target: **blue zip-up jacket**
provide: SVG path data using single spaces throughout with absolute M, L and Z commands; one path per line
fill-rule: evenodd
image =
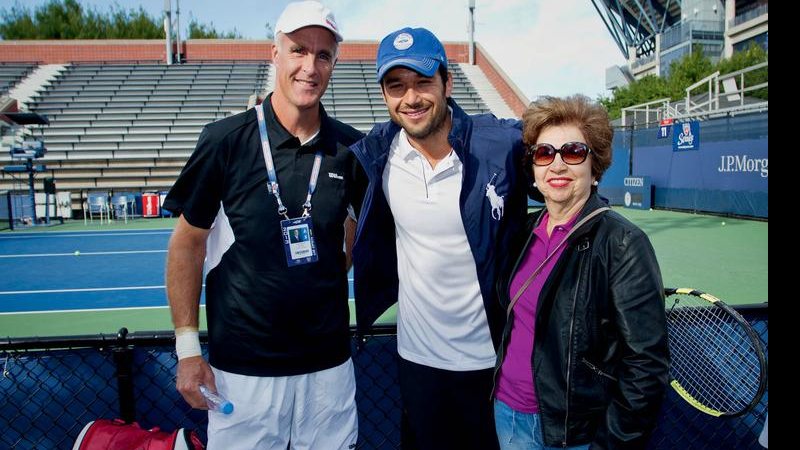
M 475 262 L 486 313 L 495 347 L 499 345 L 505 316 L 494 293 L 497 256 L 496 250 L 517 229 L 524 224 L 527 208 L 525 179 L 522 173 L 521 163 L 524 152 L 521 133 L 521 121 L 498 119 L 490 114 L 468 115 L 449 97 L 448 104 L 452 109 L 452 127 L 447 139 L 463 164 L 463 178 L 460 200 L 461 215 L 468 240 Z M 350 147 L 366 171 L 369 182 L 359 217 L 353 253 L 357 326 L 360 332 L 367 332 L 377 318 L 398 300 L 398 277 L 394 219 L 383 191 L 383 172 L 388 159 L 391 142 L 400 130 L 399 126 L 391 121 L 375 126 L 367 136 Z M 487 186 L 494 185 L 496 194 L 504 199 L 504 210 L 501 218 L 487 195 Z

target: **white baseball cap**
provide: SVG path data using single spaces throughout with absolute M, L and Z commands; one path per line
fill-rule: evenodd
M 335 18 L 331 10 L 320 3 L 313 0 L 302 1 L 289 3 L 283 11 L 277 21 L 275 29 L 275 33 L 282 33 L 287 34 L 308 26 L 319 26 L 330 30 L 333 34 L 337 42 L 341 42 L 343 38 L 339 31 Z

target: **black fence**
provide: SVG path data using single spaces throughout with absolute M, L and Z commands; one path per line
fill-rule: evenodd
M 0 449 L 69 449 L 85 423 L 98 418 L 120 418 L 137 422 L 146 429 L 155 426 L 167 430 L 183 427 L 197 430 L 204 440 L 207 418 L 205 411 L 191 410 L 173 387 L 176 362 L 173 332 L 140 332 L 128 334 L 123 328 L 118 335 L 102 335 L 47 338 L 8 338 L 0 344 Z M 352 336 L 353 356 L 356 372 L 360 449 L 401 449 L 401 406 L 396 367 L 396 327 L 375 328 L 370 336 Z M 767 392 L 757 407 L 745 416 L 734 418 L 714 418 L 692 408 L 670 389 L 659 424 L 649 446 L 654 449 L 760 449 L 757 440 L 766 415 L 768 398 Z M 766 307 L 740 310 L 753 324 L 768 349 L 768 313 Z

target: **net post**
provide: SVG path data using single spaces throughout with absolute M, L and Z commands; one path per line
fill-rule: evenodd
M 113 350 L 113 356 L 116 369 L 117 386 L 118 392 L 120 417 L 127 423 L 131 423 L 135 421 L 135 404 L 133 380 L 133 349 L 127 344 L 126 339 L 128 332 L 127 328 L 123 327 L 118 331 L 116 344 Z

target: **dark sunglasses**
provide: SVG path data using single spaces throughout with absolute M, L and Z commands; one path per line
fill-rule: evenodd
M 560 149 L 556 149 L 553 145 L 546 143 L 533 144 L 529 146 L 526 152 L 526 160 L 537 166 L 546 166 L 552 163 L 555 159 L 556 153 L 561 154 L 562 160 L 569 165 L 577 165 L 583 163 L 592 151 L 587 145 L 581 142 L 568 142 L 562 145 Z

